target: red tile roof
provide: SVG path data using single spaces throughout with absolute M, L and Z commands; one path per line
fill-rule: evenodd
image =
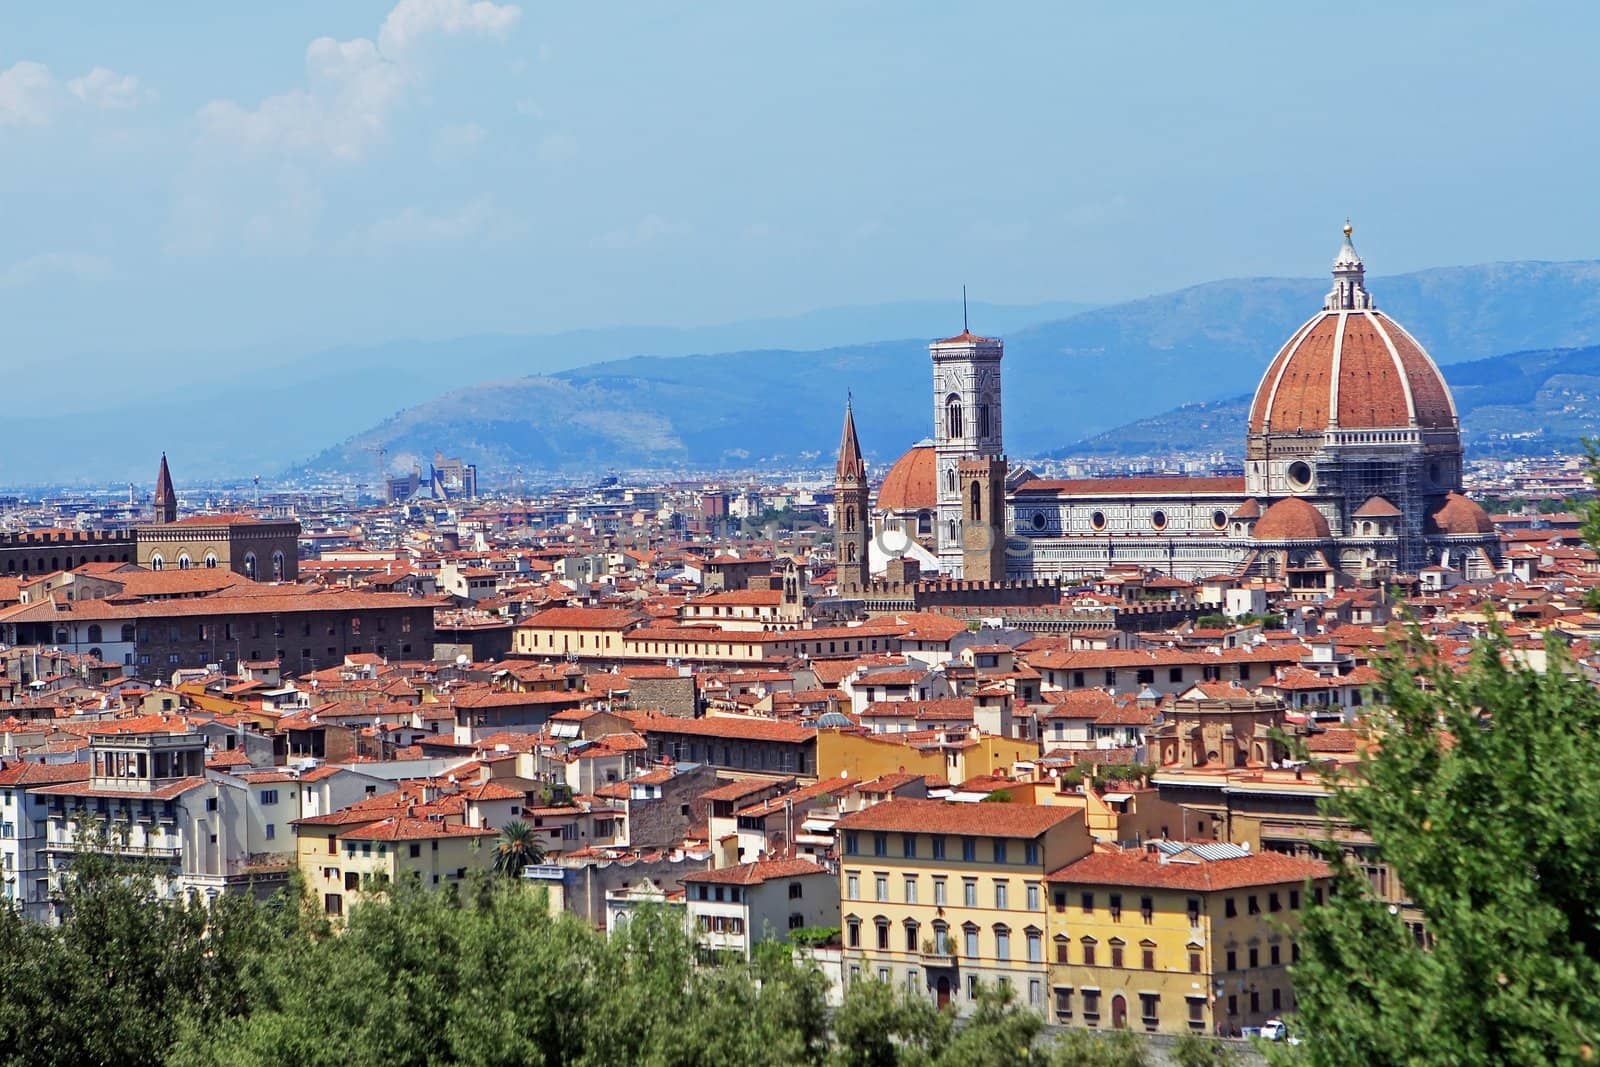
M 757 861 L 718 869 L 693 872 L 682 876 L 683 883 L 702 883 L 732 885 L 756 885 L 770 880 L 785 879 L 817 875 L 829 875 L 827 869 L 807 859 Z
M 1023 804 L 959 803 L 936 800 L 894 799 L 842 817 L 836 825 L 841 830 L 936 833 L 994 837 L 1037 837 L 1062 822 L 1082 817 L 1082 813 L 1071 808 Z
M 1047 880 L 1055 883 L 1180 889 L 1201 892 L 1238 889 L 1251 886 L 1296 883 L 1309 879 L 1328 877 L 1331 873 L 1328 865 L 1320 861 L 1264 852 L 1242 858 L 1192 861 L 1186 858 L 1162 863 L 1153 852 L 1116 852 L 1099 852 L 1091 854 L 1048 875 Z

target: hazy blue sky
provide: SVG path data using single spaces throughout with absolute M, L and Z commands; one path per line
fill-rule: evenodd
M 1347 213 L 1374 273 L 1501 259 L 1575 259 L 1600 255 L 1594 176 L 1600 168 L 1594 47 L 1600 36 L 1600 4 L 1374 4 L 750 3 L 500 5 L 452 0 L 292 0 L 6 5 L 0 21 L 0 361 L 70 382 L 73 364 L 39 361 L 88 353 L 296 350 L 354 341 L 643 323 L 691 324 L 952 293 L 963 283 L 992 302 L 1115 299 L 1225 276 L 1323 273 Z M 192 354 L 173 364 L 180 379 L 198 364 Z

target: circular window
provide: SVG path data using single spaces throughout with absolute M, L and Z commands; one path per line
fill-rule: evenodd
M 1046 528 L 1047 520 L 1045 513 L 1041 511 L 1034 513 L 1031 520 L 1032 528 L 1038 531 L 1042 531 Z
M 1167 516 L 1164 511 L 1158 509 L 1151 514 L 1151 523 L 1155 530 L 1164 530 L 1167 525 Z
M 1225 530 L 1227 526 L 1227 516 L 1225 512 L 1221 510 L 1217 510 L 1212 513 L 1211 520 L 1214 528 L 1218 530 Z
M 1106 518 L 1103 512 L 1099 511 L 1094 511 L 1090 517 L 1090 524 L 1093 529 L 1097 531 L 1105 529 L 1106 524 Z
M 1297 488 L 1306 488 L 1311 484 L 1312 476 L 1312 471 L 1309 465 L 1303 461 L 1296 461 L 1288 467 L 1287 474 L 1290 483 Z

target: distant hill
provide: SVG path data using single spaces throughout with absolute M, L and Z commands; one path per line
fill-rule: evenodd
M 1521 455 L 1577 449 L 1582 437 L 1600 434 L 1600 346 L 1519 352 L 1441 367 L 1457 403 L 1469 453 L 1479 455 Z M 1189 404 L 1097 434 L 1051 453 L 1052 458 L 1087 457 L 1098 455 L 1156 455 L 1175 451 L 1218 452 L 1243 457 L 1244 428 L 1252 393 L 1213 403 Z
M 305 353 L 256 349 L 215 354 L 208 376 L 141 376 L 111 389 L 89 377 L 53 397 L 51 403 L 14 405 L 6 414 L 6 448 L 0 451 L 0 486 L 34 485 L 75 480 L 88 485 L 124 478 L 149 481 L 159 452 L 169 451 L 178 480 L 274 473 L 334 441 L 400 410 L 436 399 L 445 390 L 501 379 L 551 373 L 642 353 L 669 356 L 778 347 L 819 348 L 869 338 L 909 336 L 940 326 L 957 329 L 961 314 L 959 293 L 944 301 L 906 301 L 815 310 L 801 314 L 695 327 L 629 326 L 532 335 L 486 335 L 437 340 L 403 340 Z M 1025 306 L 973 302 L 970 313 L 997 331 L 1014 331 L 1036 323 L 1063 319 L 1092 305 L 1054 300 Z M 480 437 L 469 432 L 457 448 L 454 438 L 424 434 L 429 454 L 434 443 L 452 452 L 473 447 Z M 92 426 L 93 433 L 66 432 L 78 426 Z M 367 472 L 372 465 L 352 464 L 348 469 Z
M 677 357 L 634 357 L 532 378 L 499 380 L 449 393 L 404 411 L 316 455 L 298 468 L 302 473 L 371 471 L 370 446 L 384 446 L 391 456 L 427 456 L 436 448 L 477 461 L 491 480 L 518 464 L 529 470 L 593 471 L 607 466 L 697 468 L 805 463 L 834 448 L 845 390 L 853 390 L 864 447 L 873 461 L 887 462 L 931 430 L 925 338 L 801 351 L 772 349 Z M 1215 282 L 1017 329 L 1006 334 L 1006 439 L 1013 456 L 1039 455 L 1187 403 L 1211 404 L 1252 391 L 1272 353 L 1319 306 L 1328 282 L 1318 279 L 1247 279 Z M 1568 263 L 1525 262 L 1436 269 L 1370 281 L 1374 297 L 1447 365 L 1516 350 L 1600 344 L 1600 261 Z M 1198 411 L 1226 426 L 1226 411 L 1204 407 Z M 978 316 L 973 329 L 998 333 Z

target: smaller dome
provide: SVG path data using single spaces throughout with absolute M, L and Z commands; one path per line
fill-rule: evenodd
M 1451 492 L 1433 509 L 1428 518 L 1427 533 L 1450 536 L 1464 535 L 1491 534 L 1495 532 L 1493 521 L 1481 506 L 1459 493 Z
M 904 512 L 935 508 L 937 504 L 937 468 L 935 446 L 930 442 L 919 442 L 899 458 L 888 471 L 878 491 L 876 509 L 881 512 Z
M 1402 516 L 1402 512 L 1383 496 L 1372 496 L 1354 514 L 1354 518 L 1393 518 Z
M 815 726 L 820 729 L 849 728 L 855 726 L 855 722 L 847 715 L 839 711 L 831 710 L 820 715 L 815 722 Z
M 1277 541 L 1300 540 L 1325 540 L 1331 538 L 1331 530 L 1327 519 L 1313 505 L 1300 498 L 1285 498 L 1270 505 L 1254 528 L 1253 535 L 1257 540 Z
M 1252 520 L 1260 518 L 1262 511 L 1260 504 L 1255 498 L 1248 498 L 1227 517 L 1236 520 Z

